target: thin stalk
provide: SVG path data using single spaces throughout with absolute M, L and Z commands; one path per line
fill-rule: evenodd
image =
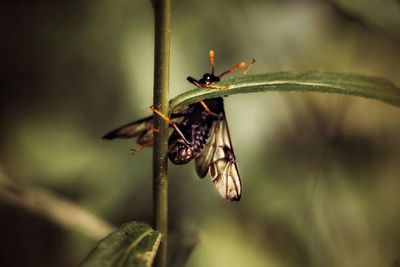
M 161 267 L 167 267 L 168 217 L 168 190 L 167 165 L 168 161 L 167 156 L 168 124 L 159 116 L 154 116 L 154 126 L 158 131 L 154 133 L 153 160 L 153 206 L 154 228 L 162 233 L 162 240 L 158 252 L 156 262 L 156 266 Z M 170 53 L 170 27 L 171 5 L 171 0 L 152 0 L 155 16 L 155 50 L 154 73 L 154 94 L 153 103 L 154 107 L 163 113 L 168 115 L 169 107 L 168 103 L 169 95 L 169 75 Z

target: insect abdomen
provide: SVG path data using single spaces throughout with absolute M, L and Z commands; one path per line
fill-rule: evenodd
M 210 128 L 207 124 L 197 125 L 193 124 L 185 133 L 186 138 L 190 143 L 186 143 L 183 139 L 178 133 L 174 132 L 171 136 L 169 140 L 169 144 L 168 155 L 170 160 L 175 164 L 185 164 L 197 157 L 204 147 L 208 137 Z

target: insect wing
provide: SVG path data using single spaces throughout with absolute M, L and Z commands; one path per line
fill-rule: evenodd
M 208 139 L 203 149 L 200 154 L 195 160 L 196 169 L 197 173 L 200 178 L 204 178 L 208 172 L 209 171 L 209 167 L 213 161 L 214 156 L 216 149 L 217 144 L 217 140 L 219 133 L 219 127 L 220 129 L 219 123 L 221 122 L 217 121 L 215 121 L 210 130 Z
M 211 177 L 214 184 L 217 188 L 222 197 L 230 201 L 239 201 L 241 197 L 242 189 L 240 177 L 236 162 L 236 160 L 232 146 L 229 130 L 226 119 L 219 122 L 219 126 L 218 129 L 219 133 L 216 138 L 216 149 L 213 157 L 213 161 L 209 168 Z M 225 113 L 224 116 L 225 119 Z
M 107 139 L 110 140 L 118 138 L 122 138 L 124 139 L 138 137 L 137 143 L 141 145 L 151 142 L 153 138 L 153 116 L 149 116 L 142 119 L 123 125 L 112 131 L 103 136 L 103 139 Z M 184 106 L 171 115 L 171 120 L 177 123 L 182 120 L 189 110 L 188 106 Z
M 242 191 L 240 178 L 237 167 L 235 162 L 225 158 L 216 161 L 210 165 L 210 173 L 213 182 L 219 192 L 221 196 L 230 201 L 239 201 L 241 197 L 241 191 Z
M 117 138 L 131 138 L 141 136 L 146 136 L 149 131 L 151 134 L 151 130 L 153 125 L 153 116 L 149 116 L 147 117 L 128 124 L 123 125 L 112 131 L 103 136 L 103 139 L 106 139 L 111 140 Z
M 239 201 L 241 196 L 242 190 L 240 177 L 236 163 L 236 160 L 232 146 L 228 126 L 226 120 L 224 119 L 215 122 L 210 133 L 208 142 L 200 155 L 196 160 L 196 169 L 200 177 L 204 177 L 208 170 L 209 170 L 213 182 L 221 196 L 227 200 L 232 201 Z

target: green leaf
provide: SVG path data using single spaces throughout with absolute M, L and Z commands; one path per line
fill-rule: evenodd
M 237 94 L 276 91 L 318 92 L 329 93 L 346 94 L 379 100 L 400 107 L 400 88 L 389 81 L 378 77 L 367 76 L 358 74 L 339 73 L 316 71 L 306 71 L 304 72 L 282 72 L 252 75 L 227 80 L 217 83 L 219 85 L 228 85 L 229 89 L 219 89 L 197 88 L 178 95 L 170 100 L 170 111 L 172 112 L 176 107 L 193 103 L 198 101 L 198 98 L 206 99 Z
M 98 243 L 97 245 L 81 264 L 80 267 L 122 267 L 151 266 L 153 261 L 161 239 L 161 235 L 159 232 L 155 231 L 147 224 L 139 222 L 129 222 L 121 226 Z

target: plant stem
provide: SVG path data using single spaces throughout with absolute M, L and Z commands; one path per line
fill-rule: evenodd
M 167 156 L 168 124 L 161 117 L 156 115 L 154 118 L 154 127 L 159 130 L 154 133 L 153 162 L 153 204 L 154 228 L 162 233 L 162 240 L 158 251 L 158 255 L 156 261 L 156 267 L 167 267 L 168 213 L 168 189 L 167 166 L 168 161 Z M 168 115 L 169 83 L 170 44 L 170 27 L 171 5 L 171 0 L 152 0 L 155 16 L 155 50 L 154 73 L 154 94 L 153 103 L 154 107 L 163 113 Z

